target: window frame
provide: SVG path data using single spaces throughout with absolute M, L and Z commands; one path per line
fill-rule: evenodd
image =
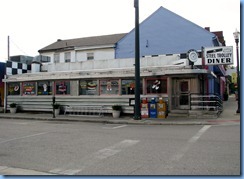
M 100 79 L 99 82 L 99 94 L 102 95 L 109 96 L 116 95 L 116 96 L 120 95 L 121 88 L 121 84 L 119 83 L 121 83 L 121 79 L 117 78 L 119 79 L 115 78 L 117 79 Z M 116 90 L 117 90 L 117 93 L 113 94 L 110 94 L 102 93 L 103 87 L 101 86 L 106 86 L 107 90 L 107 91 L 111 89 L 112 92 L 112 83 L 111 81 L 115 81 L 119 84 L 116 86 L 118 86 Z M 102 82 L 105 82 L 105 80 L 107 84 L 106 85 L 102 85 Z M 111 82 L 110 86 L 108 83 L 108 82 Z
M 94 52 L 90 52 L 86 53 L 87 57 L 87 60 L 94 60 Z
M 45 96 L 52 95 L 53 92 L 52 87 L 53 89 L 51 81 L 47 81 L 49 80 L 45 81 L 38 81 L 37 84 L 37 95 L 41 96 Z M 48 83 L 47 88 L 47 93 L 49 94 L 38 94 L 42 91 L 39 91 L 39 84 L 42 83 Z M 44 89 L 44 86 L 43 87 Z
M 71 81 L 69 80 L 56 80 L 58 81 L 54 81 L 54 94 L 57 95 L 71 95 Z M 65 85 L 67 86 L 66 89 L 66 91 L 70 92 L 66 94 L 65 93 L 61 94 L 58 94 L 57 91 L 57 84 L 59 81 L 61 86 L 61 82 L 66 83 L 67 83 L 68 81 L 69 85 Z M 69 89 L 67 88 L 68 86 L 69 87 Z
M 71 52 L 65 52 L 64 56 L 64 60 L 66 64 L 67 63 L 71 62 Z
M 30 81 L 31 82 L 26 81 L 22 83 L 22 92 L 23 96 L 35 96 L 37 92 L 36 86 L 36 82 Z M 32 84 L 33 84 L 34 90 L 34 94 L 26 94 L 25 85 L 25 84 L 29 84 L 27 83 Z
M 99 90 L 100 92 L 99 87 L 100 87 L 99 84 L 99 80 L 93 79 L 80 79 L 79 81 L 78 88 L 79 96 L 89 96 L 87 95 L 95 96 L 99 95 Z M 82 94 L 81 93 L 80 89 L 81 91 L 81 81 L 85 81 L 86 83 L 86 88 L 84 85 L 86 92 L 87 93 L 88 90 L 89 92 L 89 85 L 87 85 L 91 82 L 95 83 L 94 82 L 97 84 L 96 85 L 95 87 L 96 91 L 95 89 L 95 94 Z
M 145 81 L 145 90 L 147 91 L 145 91 L 147 95 L 163 94 L 167 94 L 168 92 L 168 78 L 163 77 L 159 78 L 153 77 L 155 78 L 146 78 Z M 167 85 L 166 86 L 164 89 L 166 90 L 165 92 L 162 88 L 162 92 L 158 93 L 148 92 L 148 81 L 154 81 L 152 80 L 157 81 L 155 80 L 160 80 L 161 81 L 160 84 L 163 80 L 165 83 L 163 83 Z M 161 85 L 163 85 L 162 83 Z
M 135 87 L 135 83 L 136 83 L 135 79 L 131 79 L 121 78 L 121 95 L 135 95 L 135 90 L 134 93 L 128 94 L 123 94 L 123 88 L 122 90 L 123 86 L 123 81 L 125 80 L 130 81 L 134 81 L 134 89 Z M 140 79 L 140 95 L 143 95 L 143 79 Z
M 60 53 L 54 53 L 54 63 L 59 63 L 60 61 Z
M 9 85 L 7 86 L 8 88 L 7 94 L 10 96 L 17 96 L 21 95 L 21 89 L 20 91 L 21 87 L 21 86 L 20 82 L 12 82 L 7 84 Z M 12 87 L 13 84 L 13 91 L 18 92 L 18 94 L 10 94 L 9 88 L 10 90 L 10 83 Z

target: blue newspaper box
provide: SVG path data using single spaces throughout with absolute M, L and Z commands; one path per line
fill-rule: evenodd
M 157 118 L 157 106 L 155 98 L 152 98 L 149 104 L 149 117 L 152 118 Z

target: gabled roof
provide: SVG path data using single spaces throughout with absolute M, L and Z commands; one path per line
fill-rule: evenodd
M 40 53 L 52 51 L 64 50 L 73 49 L 76 47 L 86 47 L 97 46 L 112 45 L 116 44 L 120 39 L 126 35 L 126 33 L 122 33 L 120 34 L 104 35 L 100 36 L 96 36 L 80 38 L 65 40 L 58 39 L 57 41 L 37 51 Z
M 167 54 L 171 54 L 186 53 L 189 49 L 201 50 L 201 47 L 205 47 L 216 46 L 218 42 L 216 35 L 186 19 L 163 7 L 162 6 L 140 24 L 140 56 L 153 55 Z M 134 44 L 130 42 L 134 41 L 135 35 L 135 30 L 133 29 L 117 43 L 116 54 L 116 58 L 130 58 L 134 57 Z

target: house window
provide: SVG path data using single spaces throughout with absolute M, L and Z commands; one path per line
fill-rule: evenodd
M 65 61 L 66 63 L 71 62 L 71 52 L 66 52 L 65 55 Z
M 129 80 L 125 79 L 127 80 L 122 80 L 121 88 L 122 94 L 122 95 L 126 95 L 135 94 L 135 80 L 131 80 L 127 79 Z M 140 82 L 140 94 L 142 94 L 142 82 Z
M 55 90 L 57 95 L 65 95 L 70 94 L 70 82 L 68 81 L 56 81 L 55 84 Z
M 36 93 L 36 89 L 35 82 L 23 82 L 23 95 L 35 95 Z
M 20 95 L 20 83 L 9 83 L 8 86 L 8 95 Z
M 59 63 L 60 61 L 60 54 L 59 53 L 55 53 L 54 56 L 54 63 Z
M 42 82 L 38 82 L 38 90 L 37 94 L 40 95 L 52 95 L 52 87 L 49 81 L 40 81 Z
M 147 94 L 154 94 L 167 93 L 167 79 L 148 79 L 147 82 Z
M 118 95 L 119 93 L 119 81 L 117 80 L 101 80 L 100 83 L 100 94 L 102 95 L 104 94 L 109 95 L 113 94 Z
M 79 94 L 82 95 L 98 95 L 98 88 L 97 81 L 95 80 L 80 80 L 79 85 Z
M 94 53 L 87 53 L 87 60 L 93 60 L 94 58 Z

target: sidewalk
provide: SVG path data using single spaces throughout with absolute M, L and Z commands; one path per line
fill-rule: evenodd
M 130 117 L 123 117 L 116 119 L 113 118 L 109 116 L 100 117 L 80 116 L 59 115 L 55 118 L 53 118 L 53 115 L 49 113 L 42 113 L 38 114 L 30 113 L 18 113 L 14 114 L 8 113 L 0 113 L 0 121 L 2 119 L 1 118 L 14 119 L 24 119 L 37 120 L 60 121 L 65 121 L 88 122 L 106 123 L 115 124 L 128 124 L 151 125 L 207 125 L 240 123 L 240 114 L 236 114 L 237 106 L 237 102 L 234 95 L 231 95 L 228 101 L 223 102 L 224 106 L 224 110 L 217 119 L 204 119 L 184 118 L 156 119 L 150 119 L 134 120 Z

